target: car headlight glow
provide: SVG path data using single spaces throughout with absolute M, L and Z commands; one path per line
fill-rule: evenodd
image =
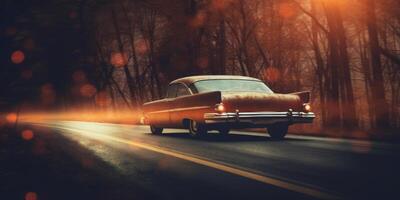
M 216 111 L 221 113 L 224 112 L 225 112 L 225 107 L 221 102 L 220 104 L 216 104 L 215 109 Z

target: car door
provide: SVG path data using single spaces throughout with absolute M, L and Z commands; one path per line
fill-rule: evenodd
M 184 108 L 182 104 L 176 102 L 177 100 L 185 96 L 191 95 L 191 93 L 190 91 L 184 84 L 181 83 L 177 84 L 176 95 L 176 97 L 172 100 L 173 101 L 169 104 L 173 106 L 172 107 L 170 110 L 170 124 L 175 127 L 178 128 L 182 127 L 183 113 L 184 111 L 185 113 L 185 106 Z
M 159 104 L 158 112 L 154 113 L 154 117 L 153 115 L 152 119 L 157 119 L 155 124 L 162 127 L 171 127 L 170 118 L 170 109 L 173 109 L 173 105 L 172 104 L 173 100 L 176 96 L 177 88 L 177 84 L 172 84 L 168 86 L 166 95 L 165 97 Z

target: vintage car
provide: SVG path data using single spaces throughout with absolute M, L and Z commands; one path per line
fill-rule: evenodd
M 252 128 L 267 128 L 269 134 L 272 138 L 279 139 L 284 138 L 288 130 L 288 126 L 297 123 L 312 123 L 315 116 L 309 103 L 310 99 L 310 92 L 302 92 L 287 94 L 279 94 L 275 93 L 260 80 L 255 78 L 241 76 L 219 75 L 207 75 L 203 76 L 192 76 L 178 79 L 170 83 L 168 87 L 166 97 L 162 99 L 143 104 L 143 114 L 142 123 L 150 125 L 151 132 L 154 134 L 161 134 L 164 128 L 186 128 L 192 136 L 198 136 L 206 134 L 210 130 L 217 130 L 221 134 L 228 134 L 231 129 Z

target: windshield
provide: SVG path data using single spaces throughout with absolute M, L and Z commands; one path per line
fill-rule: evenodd
M 273 93 L 271 89 L 267 87 L 264 83 L 260 81 L 246 80 L 237 80 L 227 79 L 225 80 L 204 80 L 193 83 L 191 89 L 195 92 L 200 93 L 216 91 L 231 92 L 256 92 L 269 93 Z

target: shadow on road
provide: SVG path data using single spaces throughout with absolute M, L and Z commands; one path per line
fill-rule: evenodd
M 124 199 L 126 197 L 133 196 L 137 199 L 150 199 L 158 197 L 153 195 L 151 190 L 146 188 L 118 173 L 116 169 L 100 158 L 92 152 L 78 143 L 70 140 L 50 129 L 27 126 L 21 126 L 16 130 L 12 128 L 0 129 L 0 189 L 1 199 L 30 199 L 29 195 L 41 200 L 52 199 Z M 25 130 L 30 130 L 31 135 L 24 134 Z
M 164 133 L 166 134 L 158 135 L 154 135 L 152 136 L 159 137 L 168 137 L 180 139 L 195 140 L 205 141 L 210 142 L 252 142 L 250 141 L 258 142 L 262 141 L 269 142 L 275 142 L 296 141 L 309 141 L 306 139 L 290 138 L 286 138 L 283 140 L 275 140 L 266 135 L 267 136 L 258 135 L 236 134 L 221 135 L 217 133 L 210 133 L 204 136 L 198 137 L 193 137 L 188 134 L 184 133 Z M 151 135 L 153 135 L 150 133 L 145 133 Z

